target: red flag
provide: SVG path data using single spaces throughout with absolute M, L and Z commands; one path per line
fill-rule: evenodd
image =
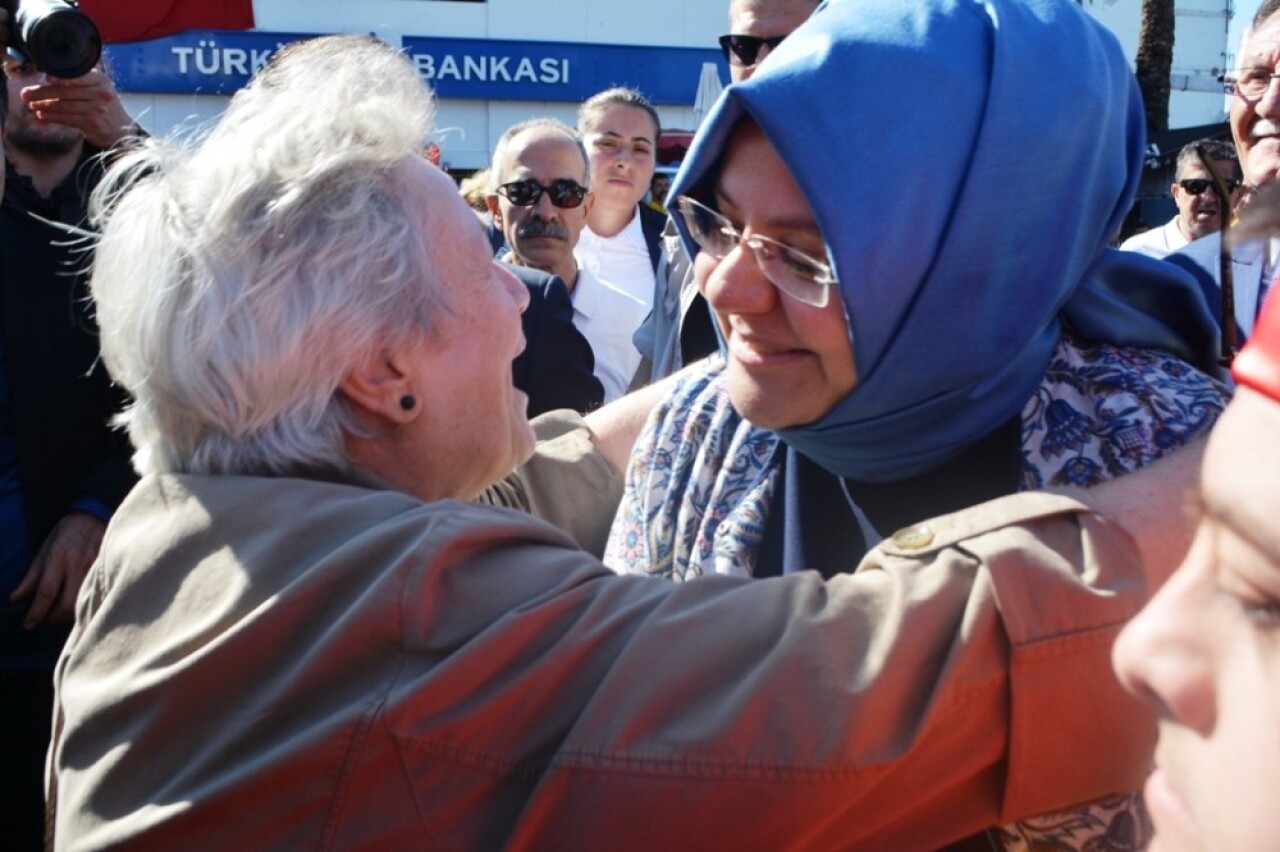
M 191 29 L 248 29 L 254 26 L 252 0 L 80 0 L 79 6 L 97 25 L 105 43 L 137 41 L 163 37 Z

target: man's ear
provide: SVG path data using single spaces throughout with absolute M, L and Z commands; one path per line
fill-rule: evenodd
M 595 199 L 594 192 L 588 191 L 584 200 L 584 215 L 589 215 L 590 212 L 594 205 Z
M 502 216 L 497 196 L 491 194 L 486 196 L 486 205 L 495 226 L 500 229 L 503 227 L 502 222 Z
M 405 406 L 402 401 L 407 398 L 416 399 L 415 384 L 420 374 L 408 356 L 408 347 L 426 345 L 422 340 L 394 349 L 382 349 L 349 370 L 339 383 L 339 389 L 355 410 L 363 416 L 393 424 L 409 423 L 418 416 L 421 410 L 421 405 Z

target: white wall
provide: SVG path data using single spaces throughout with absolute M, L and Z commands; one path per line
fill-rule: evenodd
M 1238 39 L 1233 24 L 1238 17 L 1251 18 L 1258 0 L 1247 0 L 1243 4 L 1229 0 L 1175 0 L 1175 40 L 1171 76 L 1169 127 L 1174 128 L 1200 125 L 1222 121 L 1226 115 L 1226 102 L 1216 78 L 1232 66 Z M 1141 19 L 1141 0 L 1086 0 L 1085 7 L 1092 15 L 1115 33 L 1132 64 L 1136 55 Z M 1245 6 L 1243 16 L 1238 9 Z

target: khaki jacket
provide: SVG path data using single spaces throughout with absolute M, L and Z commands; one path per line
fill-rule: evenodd
M 399 493 L 297 479 L 183 475 L 146 477 L 118 510 L 79 600 L 77 625 L 56 671 L 58 732 L 51 750 L 58 848 L 223 849 L 931 849 L 990 825 L 1136 787 L 1147 770 L 1154 720 L 1116 684 L 1108 659 L 1115 633 L 1145 598 L 1141 572 L 1126 535 L 1069 498 L 1024 494 L 932 521 L 883 543 L 854 574 L 823 582 L 814 574 L 760 581 L 713 577 L 687 584 L 613 575 L 552 526 L 510 510 L 450 502 L 424 504 Z

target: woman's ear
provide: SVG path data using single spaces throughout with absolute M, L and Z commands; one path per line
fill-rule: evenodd
M 349 370 L 339 383 L 339 388 L 351 406 L 364 416 L 392 424 L 403 424 L 411 421 L 419 415 L 421 408 L 417 403 L 415 385 L 419 378 L 418 371 L 413 368 L 414 361 L 399 349 L 382 349 Z M 420 343 L 412 343 L 407 346 L 423 345 Z

